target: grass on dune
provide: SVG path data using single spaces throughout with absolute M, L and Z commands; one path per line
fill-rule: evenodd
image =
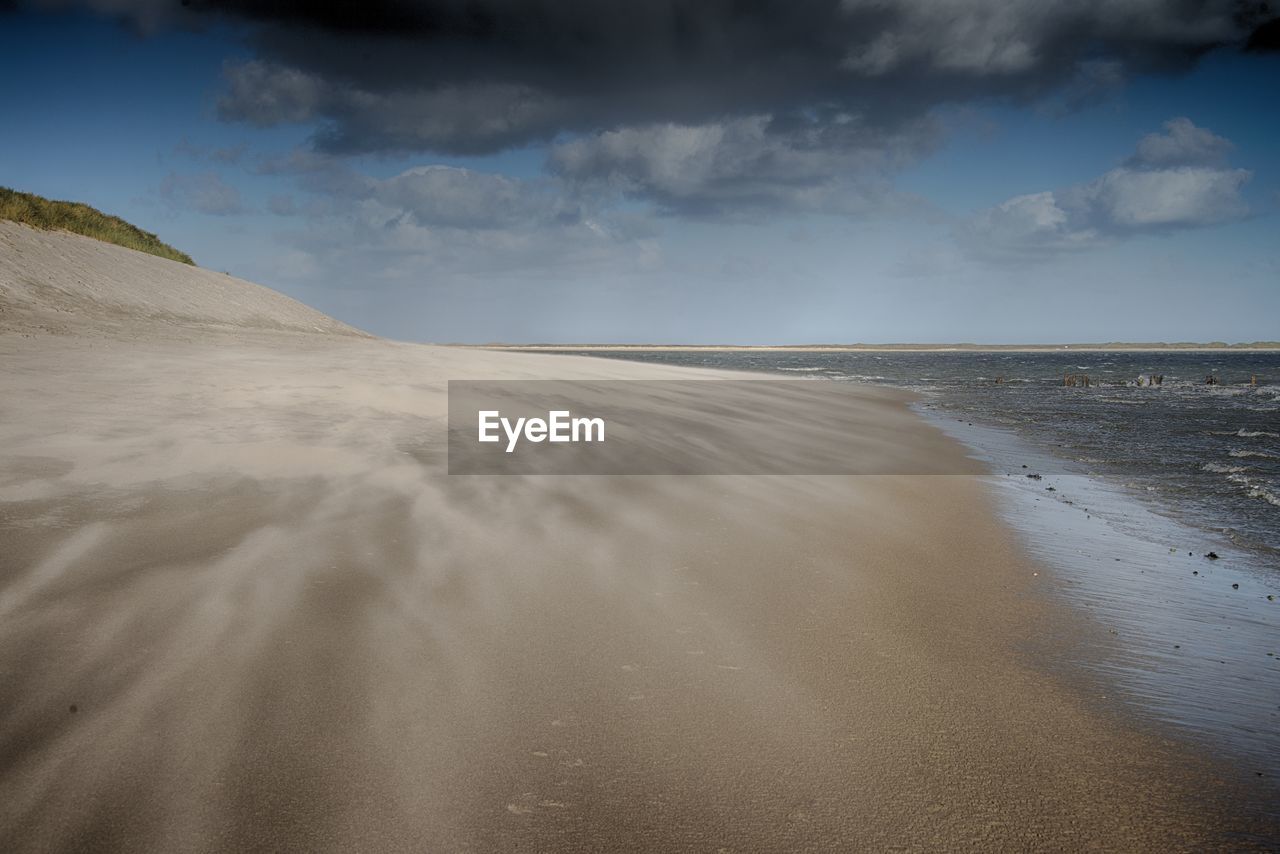
M 64 230 L 194 266 L 194 262 L 190 256 L 160 241 L 156 235 L 142 230 L 120 218 L 106 214 L 83 203 L 52 200 L 0 186 L 0 219 L 15 221 L 43 230 Z

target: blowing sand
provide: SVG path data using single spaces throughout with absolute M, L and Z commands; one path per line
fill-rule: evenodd
M 331 332 L 313 334 L 118 316 L 109 335 L 45 334 L 31 301 L 0 342 L 0 850 L 267 850 L 332 851 L 1061 849 L 1167 850 L 1257 846 L 1276 841 L 1274 823 L 1230 771 L 1118 713 L 1084 684 L 1062 678 L 1046 655 L 1087 627 L 1046 601 L 1034 568 L 995 516 L 981 477 L 451 477 L 444 473 L 445 380 L 472 378 L 692 378 L 712 373 L 591 359 L 404 345 Z M 867 390 L 866 416 L 893 425 L 904 445 L 944 466 L 965 466 L 960 448 L 914 417 L 896 394 Z

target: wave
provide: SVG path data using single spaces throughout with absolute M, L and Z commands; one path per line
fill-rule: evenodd
M 1236 466 L 1222 465 L 1214 463 L 1206 463 L 1201 466 L 1201 470 L 1206 472 L 1226 474 L 1233 474 L 1243 472 L 1249 469 L 1244 466 Z
M 1259 486 L 1253 486 L 1245 493 L 1250 497 L 1259 498 L 1275 506 L 1280 507 L 1280 497 L 1266 489 Z
M 1239 474 L 1232 474 L 1227 477 L 1231 481 L 1245 487 L 1245 494 L 1249 497 L 1262 499 L 1276 506 L 1280 506 L 1280 496 L 1278 496 L 1264 485 L 1260 484 L 1252 478 Z
M 1271 459 L 1280 459 L 1280 455 L 1278 455 L 1262 451 L 1234 449 L 1229 452 L 1229 456 L 1236 458 L 1247 458 L 1249 457 Z
M 1253 479 L 1241 474 L 1229 474 L 1228 479 L 1233 482 L 1245 487 L 1245 493 L 1248 497 L 1260 499 L 1280 508 L 1280 497 L 1263 485 L 1259 484 Z
M 1247 428 L 1241 428 L 1237 430 L 1213 430 L 1205 431 L 1207 435 L 1244 438 L 1280 438 L 1280 433 L 1263 430 L 1251 430 Z

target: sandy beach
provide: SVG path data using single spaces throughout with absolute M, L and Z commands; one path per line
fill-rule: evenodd
M 450 477 L 444 456 L 448 379 L 713 379 L 731 374 L 575 357 L 401 344 L 368 337 L 293 302 L 226 276 L 217 300 L 192 302 L 214 274 L 80 238 L 0 226 L 0 768 L 0 849 L 18 851 L 324 851 L 1199 850 L 1265 848 L 1280 838 L 1264 794 L 1236 769 L 1127 715 L 1070 666 L 1078 638 L 1100 629 L 1049 601 L 1046 576 L 997 517 L 987 485 L 961 446 L 910 412 L 906 395 L 867 388 L 864 418 L 892 430 L 910 456 L 974 476 Z M 871 453 L 851 430 L 848 453 Z

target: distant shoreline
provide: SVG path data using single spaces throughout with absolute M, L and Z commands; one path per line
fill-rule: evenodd
M 1214 343 L 1125 343 L 1046 345 L 1022 344 L 892 344 L 878 345 L 862 344 L 840 345 L 707 345 L 672 344 L 458 344 L 448 345 L 488 350 L 561 352 L 568 351 L 634 352 L 656 351 L 755 352 L 1040 352 L 1197 351 L 1263 352 L 1280 350 L 1280 342 L 1254 342 L 1246 344 L 1224 344 Z

